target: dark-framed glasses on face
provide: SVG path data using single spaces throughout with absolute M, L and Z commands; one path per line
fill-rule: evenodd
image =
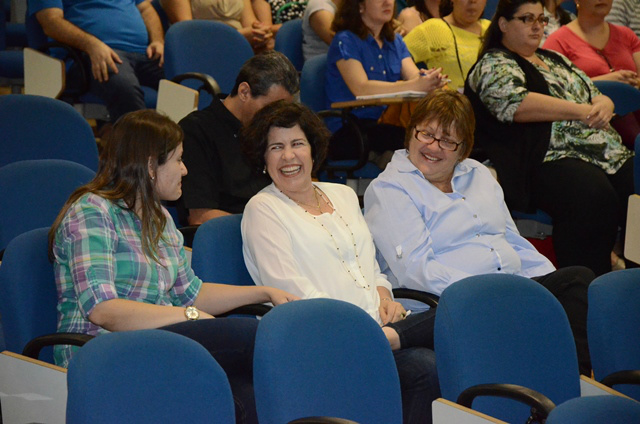
M 534 22 L 538 22 L 541 26 L 546 26 L 549 22 L 549 17 L 543 15 L 539 15 L 538 17 L 532 14 L 525 14 L 525 15 L 513 18 L 522 21 L 525 25 L 529 26 L 533 26 Z
M 419 141 L 427 145 L 437 141 L 440 148 L 444 150 L 451 151 L 456 151 L 463 142 L 457 142 L 443 138 L 438 138 L 434 135 L 427 131 L 415 128 L 415 138 Z

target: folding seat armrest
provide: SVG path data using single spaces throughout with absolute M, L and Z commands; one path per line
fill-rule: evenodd
M 640 370 L 623 370 L 610 374 L 602 379 L 601 383 L 609 387 L 619 384 L 631 384 L 640 385 Z
M 232 315 L 246 315 L 263 316 L 273 308 L 271 306 L 263 304 L 250 304 L 248 305 L 244 305 L 222 314 L 217 315 L 217 317 L 226 317 Z
M 351 420 L 339 418 L 331 417 L 307 417 L 305 418 L 297 419 L 289 422 L 288 424 L 359 424 L 356 422 Z
M 438 306 L 439 296 L 434 294 L 422 291 L 412 289 L 404 288 L 393 288 L 393 294 L 395 298 L 399 298 L 410 299 L 418 301 L 427 305 L 432 308 L 436 308 Z
M 531 407 L 531 417 L 535 421 L 540 422 L 544 422 L 549 414 L 556 406 L 551 400 L 542 394 L 536 391 L 523 386 L 511 384 L 483 384 L 470 387 L 462 392 L 457 399 L 457 403 L 470 409 L 475 398 L 481 396 L 489 396 L 506 398 L 518 401 Z
M 208 92 L 211 96 L 215 97 L 222 92 L 221 91 L 219 85 L 215 79 L 211 76 L 204 73 L 192 72 L 181 74 L 174 77 L 171 81 L 180 84 L 182 81 L 190 79 L 201 81 L 203 85 L 197 90 L 203 89 Z
M 317 112 L 317 115 L 324 119 L 325 118 L 337 117 L 342 119 L 343 126 L 349 126 L 353 128 L 356 135 L 354 142 L 357 150 L 359 152 L 357 162 L 349 165 L 335 164 L 329 164 L 325 162 L 324 168 L 330 176 L 335 172 L 346 172 L 349 174 L 365 166 L 369 159 L 370 148 L 367 139 L 361 132 L 357 124 L 357 120 L 354 115 L 350 113 L 348 109 L 344 109 L 340 110 L 325 110 Z
M 38 359 L 41 349 L 48 346 L 61 345 L 65 345 L 82 346 L 94 337 L 90 335 L 78 333 L 55 333 L 38 337 L 28 342 L 24 348 L 22 353 L 23 355 L 34 359 Z

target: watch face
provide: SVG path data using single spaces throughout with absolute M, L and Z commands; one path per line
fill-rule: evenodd
M 191 307 L 191 306 L 186 308 L 185 312 L 187 319 L 192 320 L 197 320 L 199 316 L 199 312 L 195 307 Z

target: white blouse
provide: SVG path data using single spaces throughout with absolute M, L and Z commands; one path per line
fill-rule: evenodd
M 280 191 L 272 184 L 266 187 L 249 201 L 244 211 L 242 223 L 243 252 L 246 265 L 255 284 L 280 288 L 303 298 L 331 298 L 346 301 L 362 308 L 380 323 L 379 307 L 380 299 L 376 288 L 381 285 L 391 291 L 391 285 L 380 271 L 375 255 L 373 239 L 361 212 L 356 194 L 347 186 L 329 183 L 315 183 L 329 199 L 335 208 L 332 214 L 326 213 L 314 217 Z

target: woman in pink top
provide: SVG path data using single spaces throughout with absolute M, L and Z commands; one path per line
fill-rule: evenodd
M 542 48 L 558 51 L 568 58 L 594 80 L 610 80 L 623 82 L 640 89 L 640 79 L 637 74 L 640 67 L 640 40 L 629 28 L 608 23 L 604 20 L 611 8 L 612 0 L 576 0 L 578 11 L 577 19 L 562 27 L 548 37 Z M 636 136 L 640 131 L 640 111 L 621 118 L 613 122 L 613 126 L 619 131 L 626 145 L 631 147 Z

